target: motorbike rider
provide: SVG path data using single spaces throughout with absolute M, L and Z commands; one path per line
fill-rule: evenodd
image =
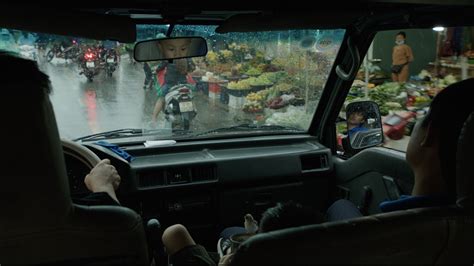
M 109 51 L 114 53 L 115 56 L 117 56 L 117 52 L 116 49 L 118 45 L 118 43 L 116 41 L 106 40 L 102 42 L 103 51 L 101 52 L 103 53 L 102 56 L 108 53 Z
M 70 39 L 62 39 L 59 45 L 60 51 L 64 53 L 69 50 L 73 47 L 73 41 Z
M 159 113 L 164 109 L 165 101 L 165 97 L 171 87 L 180 84 L 188 84 L 195 85 L 196 83 L 193 79 L 189 74 L 194 70 L 195 66 L 191 59 L 187 58 L 185 59 L 178 59 L 171 63 L 165 61 L 159 64 L 156 70 L 154 77 L 154 83 L 158 98 L 155 105 L 152 118 L 152 122 L 156 124 Z

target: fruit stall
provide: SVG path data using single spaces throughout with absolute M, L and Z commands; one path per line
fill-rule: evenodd
M 211 99 L 223 105 L 230 110 L 239 112 L 251 120 L 268 124 L 308 127 L 311 119 L 329 70 L 325 64 L 330 65 L 331 63 L 326 54 L 295 50 L 272 57 L 266 56 L 268 52 L 251 47 L 245 44 L 231 43 L 226 50 L 209 51 L 206 58 L 195 58 L 196 70 L 191 74 L 197 83 L 198 87 Z

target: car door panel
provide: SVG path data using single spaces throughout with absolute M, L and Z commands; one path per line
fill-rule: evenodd
M 348 160 L 334 157 L 334 168 L 338 193 L 339 196 L 347 199 L 362 207 L 367 199 L 367 210 L 369 214 L 380 212 L 378 205 L 381 201 L 397 199 L 400 194 L 410 194 L 413 187 L 413 172 L 406 162 L 404 153 L 384 148 L 371 148 L 361 152 Z

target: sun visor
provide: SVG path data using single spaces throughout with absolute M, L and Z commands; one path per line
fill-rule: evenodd
M 337 14 L 329 12 L 323 13 L 320 12 L 306 13 L 266 14 L 262 13 L 258 14 L 241 14 L 232 16 L 221 24 L 216 30 L 217 33 L 240 32 L 267 31 L 297 29 L 327 29 L 346 28 L 358 18 L 361 14 L 355 10 L 348 12 L 340 10 Z
M 125 43 L 136 42 L 136 26 L 131 18 L 112 15 L 103 15 L 91 13 L 39 8 L 11 7 L 0 5 L 0 27 L 25 31 L 80 37 L 101 40 L 114 40 Z

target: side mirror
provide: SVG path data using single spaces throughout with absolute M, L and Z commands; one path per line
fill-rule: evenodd
M 346 108 L 347 137 L 350 148 L 356 152 L 366 148 L 376 146 L 383 143 L 383 131 L 381 117 L 378 105 L 374 102 L 370 101 L 362 101 L 358 102 L 351 102 Z
M 171 60 L 175 59 L 197 57 L 204 56 L 208 53 L 207 43 L 205 39 L 201 37 L 176 37 L 174 38 L 166 38 L 142 41 L 137 43 L 134 48 L 134 57 L 136 61 L 141 62 L 163 60 Z

